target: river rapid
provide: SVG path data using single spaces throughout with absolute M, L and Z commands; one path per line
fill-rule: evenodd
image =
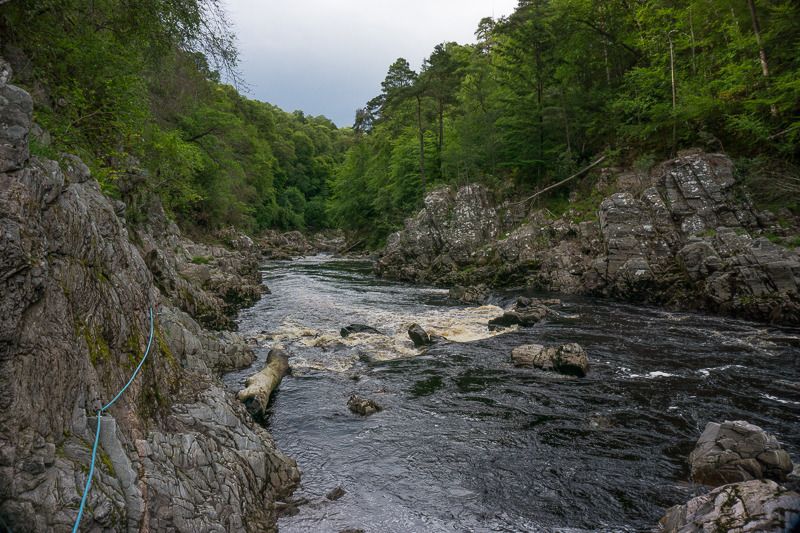
M 278 521 L 282 532 L 336 532 L 350 527 L 372 532 L 541 531 L 637 531 L 652 528 L 666 509 L 704 491 L 688 482 L 687 457 L 707 422 L 744 419 L 776 435 L 797 464 L 800 460 L 800 331 L 731 319 L 628 305 L 599 299 L 564 297 L 556 315 L 530 328 L 491 333 L 485 324 L 512 303 L 516 294 L 497 294 L 491 305 L 471 307 L 449 303 L 446 290 L 390 282 L 373 277 L 370 262 L 319 256 L 266 264 L 263 277 L 273 293 L 239 315 L 240 332 L 257 342 L 258 359 L 252 367 L 224 376 L 229 390 L 239 390 L 247 376 L 261 369 L 269 347 L 280 345 L 289 350 L 293 375 L 286 377 L 272 399 L 267 425 L 280 449 L 297 460 L 304 476 L 295 496 L 309 500 L 296 515 Z M 525 343 L 558 344 L 578 341 L 590 356 L 590 373 L 580 380 L 533 369 L 514 368 L 510 356 L 512 348 Z M 413 322 L 452 341 L 422 351 L 414 348 L 405 331 Z M 367 418 L 352 414 L 345 404 L 352 393 L 376 400 L 385 410 Z M 339 329 L 352 323 L 369 324 L 387 335 L 358 334 L 342 339 Z M 324 495 L 340 485 L 347 494 L 331 502 Z

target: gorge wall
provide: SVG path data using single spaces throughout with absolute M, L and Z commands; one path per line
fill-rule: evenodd
M 292 491 L 300 477 L 295 463 L 277 450 L 271 438 L 223 388 L 217 372 L 251 364 L 253 355 L 239 335 L 223 330 L 232 326 L 232 312 L 262 295 L 257 257 L 248 238 L 234 237 L 228 240 L 234 249 L 193 243 L 182 237 L 176 226 L 167 220 L 157 200 L 149 201 L 143 223 L 128 224 L 125 204 L 105 196 L 80 159 L 65 155 L 59 162 L 29 155 L 28 139 L 32 126 L 32 102 L 27 92 L 10 84 L 4 69 L 0 89 L 0 524 L 16 532 L 71 530 L 87 478 L 98 408 L 122 388 L 141 358 L 149 336 L 148 310 L 156 312 L 154 347 L 141 373 L 124 395 L 104 416 L 100 451 L 82 528 L 88 530 L 140 531 L 271 531 L 275 523 L 274 500 Z
M 588 209 L 571 208 L 557 218 L 541 207 L 528 209 L 525 203 L 494 205 L 487 190 L 479 185 L 435 190 L 426 196 L 424 209 L 407 221 L 403 230 L 391 236 L 376 266 L 377 273 L 388 278 L 448 285 L 522 286 L 545 291 L 606 296 L 631 301 L 666 305 L 677 308 L 704 310 L 786 324 L 800 324 L 800 249 L 772 242 L 771 238 L 785 244 L 798 234 L 798 220 L 788 212 L 780 222 L 774 214 L 756 209 L 736 179 L 732 162 L 726 155 L 691 152 L 662 164 L 648 174 L 604 171 L 595 189 L 616 191 Z

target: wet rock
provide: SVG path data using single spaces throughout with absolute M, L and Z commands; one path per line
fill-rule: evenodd
M 368 416 L 383 410 L 381 406 L 373 400 L 361 397 L 357 395 L 351 395 L 347 403 L 348 408 L 354 413 L 364 416 Z
M 487 285 L 483 284 L 480 284 L 466 287 L 460 286 L 456 286 L 450 289 L 448 293 L 448 297 L 453 300 L 463 303 L 470 304 L 476 304 L 480 305 L 486 303 L 491 293 Z
M 721 486 L 706 494 L 692 499 L 688 503 L 670 508 L 659 522 L 661 531 L 672 533 L 698 533 L 732 531 L 770 533 L 781 533 L 795 531 L 800 527 L 800 494 L 788 491 L 771 480 L 753 480 Z
M 339 531 L 339 533 L 365 533 L 365 530 L 361 529 L 355 529 L 350 528 L 346 529 Z
M 421 326 L 417 324 L 412 324 L 408 330 L 408 334 L 411 339 L 416 347 L 422 347 L 427 346 L 433 343 L 433 342 L 430 336 Z
M 520 296 L 511 311 L 507 311 L 501 316 L 490 320 L 488 325 L 490 330 L 518 325 L 524 327 L 529 327 L 534 325 L 543 319 L 548 315 L 549 310 L 543 301 L 535 300 Z
M 339 499 L 343 497 L 347 492 L 341 487 L 336 487 L 336 488 L 328 492 L 325 497 L 329 500 L 334 501 Z
M 383 334 L 373 327 L 362 324 L 351 324 L 351 325 L 344 327 L 340 330 L 340 335 L 345 338 L 351 334 L 358 333 Z
M 726 421 L 721 423 L 709 422 L 689 457 L 693 481 L 714 486 L 730 483 L 766 478 L 781 481 L 785 480 L 787 475 L 792 472 L 793 466 L 788 453 L 782 449 L 776 438 L 756 426 L 743 421 Z
M 512 349 L 512 360 L 517 367 L 534 367 L 546 370 L 552 370 L 563 374 L 584 377 L 588 372 L 588 355 L 578 343 L 571 343 L 556 347 L 546 347 L 537 344 L 523 345 Z
M 245 382 L 246 388 L 237 393 L 237 399 L 243 403 L 251 414 L 257 419 L 261 419 L 265 416 L 271 394 L 279 385 L 284 376 L 289 373 L 288 353 L 278 348 L 273 348 L 268 354 L 265 366 L 260 372 L 249 377 Z

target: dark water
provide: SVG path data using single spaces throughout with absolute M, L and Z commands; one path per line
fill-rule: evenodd
M 260 368 L 267 349 L 277 341 L 292 352 L 293 377 L 286 378 L 273 399 L 268 427 L 280 448 L 298 461 L 304 476 L 297 495 L 310 499 L 297 516 L 279 520 L 280 531 L 336 532 L 346 528 L 361 528 L 368 532 L 500 531 L 633 531 L 651 528 L 666 509 L 703 490 L 688 483 L 687 457 L 707 421 L 745 419 L 775 433 L 796 461 L 800 460 L 800 331 L 716 317 L 666 311 L 584 298 L 565 298 L 558 316 L 534 327 L 486 338 L 486 317 L 499 314 L 499 309 L 448 306 L 445 291 L 385 282 L 372 277 L 370 263 L 317 257 L 291 262 L 271 263 L 264 274 L 273 293 L 240 315 L 241 332 L 260 338 L 260 361 L 251 369 L 226 376 L 227 385 L 236 390 L 245 376 Z M 591 373 L 582 380 L 511 366 L 510 349 L 523 343 L 552 343 L 579 342 L 590 355 Z M 469 342 L 438 345 L 417 356 L 403 329 L 414 320 L 441 333 Z M 376 399 L 386 410 L 366 419 L 350 414 L 345 403 L 352 392 Z M 366 335 L 340 342 L 338 328 L 353 322 L 367 323 L 391 335 L 385 338 Z M 341 485 L 348 493 L 338 501 L 328 502 L 323 495 Z M 508 306 L 511 296 L 495 303 Z

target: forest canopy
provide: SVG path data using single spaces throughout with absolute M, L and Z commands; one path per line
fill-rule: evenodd
M 138 175 L 137 187 L 160 195 L 170 214 L 182 223 L 208 229 L 231 224 L 245 229 L 341 227 L 376 246 L 420 206 L 425 191 L 442 184 L 485 182 L 499 197 L 539 189 L 577 171 L 604 153 L 610 163 L 645 168 L 687 146 L 726 152 L 752 168 L 797 168 L 800 149 L 800 4 L 792 0 L 522 0 L 511 16 L 478 22 L 475 44 L 440 43 L 415 71 L 408 58 L 398 58 L 388 69 L 379 93 L 355 113 L 353 128 L 337 128 L 329 119 L 291 112 L 247 98 L 237 71 L 235 41 L 220 0 L 33 0 L 0 5 L 3 55 L 16 66 L 16 80 L 35 95 L 37 122 L 52 135 L 52 144 L 34 144 L 39 153 L 75 152 L 86 160 L 108 193 L 119 194 Z

